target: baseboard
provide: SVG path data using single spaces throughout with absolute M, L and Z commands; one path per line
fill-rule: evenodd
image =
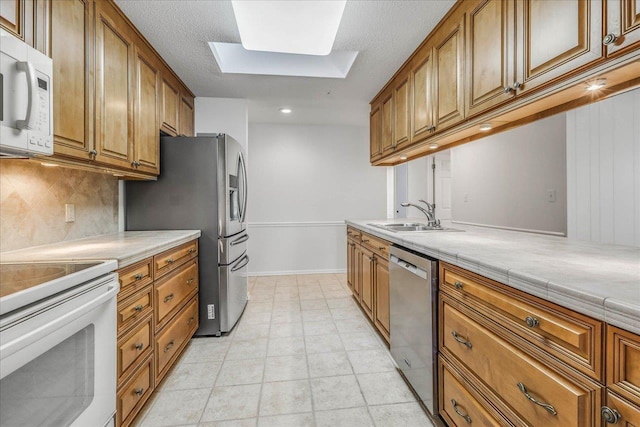
M 248 275 L 249 277 L 260 276 L 270 276 L 293 275 L 321 274 L 335 274 L 346 273 L 347 269 L 328 269 L 324 270 L 301 270 L 279 271 L 253 272 L 249 272 Z

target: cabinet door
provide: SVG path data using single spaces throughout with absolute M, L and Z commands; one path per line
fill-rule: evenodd
M 434 128 L 433 111 L 433 90 L 432 86 L 433 80 L 433 71 L 432 50 L 429 49 L 425 57 L 418 61 L 418 65 L 413 68 L 410 73 L 413 105 L 412 103 L 411 138 L 413 143 L 426 138 Z
M 95 130 L 96 160 L 116 166 L 131 168 L 133 132 L 133 78 L 134 46 L 130 36 L 124 32 L 122 22 L 119 27 L 112 17 L 117 18 L 116 12 L 108 2 L 96 2 L 96 99 Z
M 381 105 L 381 117 L 382 121 L 381 128 L 381 142 L 383 155 L 390 153 L 395 149 L 394 130 L 393 98 L 393 94 L 391 91 L 382 98 Z
M 372 251 L 362 248 L 362 276 L 361 305 L 367 315 L 371 319 L 373 319 L 374 282 L 375 262 Z
M 184 136 L 194 136 L 194 115 L 193 98 L 181 96 L 180 111 L 179 117 L 180 125 L 180 134 Z
M 159 174 L 159 121 L 158 117 L 159 113 L 160 74 L 158 68 L 140 50 L 136 49 L 135 67 L 136 71 L 136 87 L 134 149 L 134 159 L 137 170 L 154 174 Z
M 92 159 L 91 150 L 93 150 L 92 119 L 92 100 L 91 79 L 92 71 L 91 48 L 91 9 L 89 1 L 77 0 L 52 1 L 51 44 L 51 51 L 53 62 L 53 108 L 55 153 L 82 159 Z
M 637 49 L 640 42 L 640 0 L 610 0 L 606 2 L 607 6 L 607 18 L 606 33 L 614 36 L 616 38 L 609 41 L 605 38 L 608 56 L 621 52 L 625 52 L 633 49 Z
M 178 123 L 179 101 L 179 92 L 172 84 L 163 79 L 162 84 L 162 127 L 161 129 L 170 135 L 175 136 L 178 134 Z
M 477 114 L 514 97 L 515 91 L 511 87 L 515 79 L 514 61 L 515 53 L 515 41 L 514 18 L 515 10 L 513 2 L 498 0 L 482 0 L 466 16 L 467 39 L 466 46 L 467 51 L 466 58 L 467 75 L 466 90 L 467 94 L 466 111 L 467 117 Z
M 382 153 L 381 137 L 382 129 L 382 114 L 380 104 L 376 104 L 371 108 L 370 119 L 370 160 L 372 161 L 376 160 L 381 157 Z
M 517 79 L 521 86 L 517 92 L 528 91 L 566 75 L 603 57 L 602 32 L 602 0 L 558 0 L 554 1 L 542 0 L 517 0 L 517 19 L 516 24 L 517 32 Z
M 356 244 L 354 247 L 354 254 L 353 261 L 354 265 L 353 288 L 353 292 L 356 299 L 360 302 L 361 300 L 361 294 L 363 286 L 362 280 L 363 280 L 362 274 L 363 266 L 363 255 L 362 251 L 361 246 Z
M 374 288 L 375 296 L 374 300 L 375 306 L 374 314 L 375 318 L 375 325 L 388 342 L 390 338 L 390 323 L 389 274 L 388 261 L 376 255 L 375 270 L 375 284 Z
M 440 29 L 436 37 L 436 44 L 434 48 L 435 84 L 435 124 L 437 132 L 451 126 L 464 119 L 464 85 L 463 81 L 464 63 L 464 18 Z
M 24 41 L 24 24 L 25 0 L 0 0 L 0 27 Z
M 355 256 L 355 245 L 356 244 L 347 239 L 347 283 L 352 292 L 354 292 L 355 272 L 355 264 L 354 260 Z
M 395 86 L 393 95 L 394 117 L 394 144 L 395 148 L 402 148 L 410 144 L 410 106 L 409 101 L 410 81 L 408 75 Z

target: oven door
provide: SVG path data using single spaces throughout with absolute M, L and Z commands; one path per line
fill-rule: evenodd
M 119 289 L 116 274 L 111 274 L 89 283 L 85 284 L 24 309 L 4 315 L 0 322 L 0 329 L 3 338 L 0 344 L 0 425 L 5 427 L 35 425 L 68 426 L 103 426 L 111 423 L 115 411 L 116 383 L 116 296 Z

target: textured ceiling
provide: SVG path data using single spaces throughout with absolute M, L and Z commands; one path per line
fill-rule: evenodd
M 351 0 L 347 2 L 334 46 L 335 50 L 360 50 L 347 79 L 335 79 L 221 74 L 207 43 L 211 41 L 240 43 L 240 39 L 230 1 L 186 0 L 115 0 L 118 5 L 197 97 L 245 98 L 249 100 L 249 120 L 253 122 L 338 123 L 367 125 L 368 121 L 368 103 L 452 6 L 455 0 L 396 0 L 392 1 Z M 286 118 L 276 111 L 283 105 L 290 106 L 295 112 Z

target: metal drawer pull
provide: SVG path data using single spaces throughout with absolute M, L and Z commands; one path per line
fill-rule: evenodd
M 557 412 L 555 408 L 551 405 L 540 401 L 535 398 L 529 394 L 524 384 L 520 382 L 517 385 L 517 386 L 527 399 L 536 404 L 542 407 L 546 410 L 553 415 L 557 415 Z
M 193 247 L 191 247 L 190 249 L 189 247 L 188 254 L 191 254 L 195 252 L 197 250 Z
M 134 390 L 134 394 L 138 396 L 140 396 L 144 393 L 144 389 L 142 388 L 138 388 Z
M 175 262 L 173 258 L 170 258 L 165 261 L 168 264 L 173 264 Z
M 385 250 L 386 250 L 385 246 L 380 246 L 379 245 L 378 250 L 382 250 L 380 251 Z
M 174 298 L 174 294 L 173 293 L 168 295 L 164 298 L 164 301 L 165 303 L 173 299 Z
M 619 37 L 612 33 L 608 33 L 603 39 L 603 45 L 607 46 L 613 44 L 615 44 Z
M 601 409 L 601 415 L 605 422 L 612 424 L 616 424 L 622 417 L 620 413 L 616 410 L 610 408 L 604 405 Z
M 189 279 L 185 282 L 189 285 L 193 283 L 194 282 L 194 278 L 191 278 Z
M 451 399 L 451 402 L 455 412 L 461 417 L 468 423 L 471 423 L 472 421 L 468 414 L 463 413 L 460 409 L 458 409 L 457 403 L 455 399 Z
M 136 281 L 140 280 L 144 277 L 142 273 L 139 273 L 135 275 L 134 278 Z
M 138 343 L 134 345 L 134 348 L 138 350 L 141 350 L 144 346 L 144 344 L 142 343 Z
M 133 306 L 133 310 L 139 312 L 141 312 L 143 310 L 143 306 L 142 305 L 138 305 L 134 307 Z
M 165 346 L 164 351 L 165 353 L 171 349 L 174 345 L 174 340 L 172 340 Z
M 463 283 L 458 281 L 457 280 L 454 284 L 455 288 L 459 290 L 462 290 L 463 288 Z
M 528 315 L 525 319 L 526 324 L 531 328 L 534 328 L 538 326 L 539 325 L 539 321 L 537 318 L 529 316 Z
M 196 318 L 192 316 L 192 317 L 188 319 L 187 324 L 190 325 L 195 319 Z
M 466 346 L 470 349 L 472 348 L 472 346 L 471 342 L 465 339 L 459 335 L 458 334 L 456 331 L 452 331 L 451 333 L 455 340 L 460 343 Z

